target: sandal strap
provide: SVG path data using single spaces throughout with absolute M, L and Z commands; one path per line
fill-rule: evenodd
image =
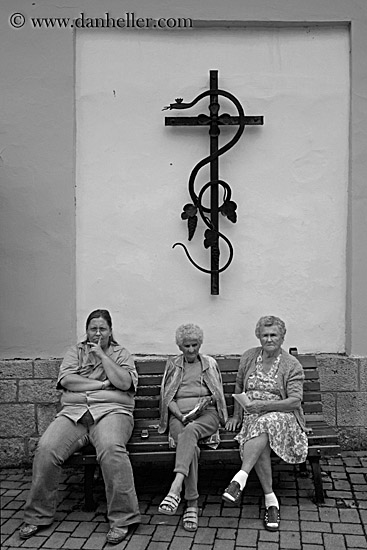
M 197 522 L 198 518 L 198 509 L 195 507 L 187 507 L 183 515 L 183 520 L 187 522 L 193 522 L 193 523 Z
M 198 508 L 196 507 L 187 507 L 183 515 L 183 523 L 184 529 L 188 530 L 189 531 L 196 531 L 198 527 Z
M 176 507 L 180 502 L 180 497 L 172 493 L 171 493 L 167 495 L 164 500 L 166 501 L 170 501 L 170 503 L 174 504 Z
M 163 500 L 160 505 L 160 507 L 165 506 L 171 509 L 172 510 L 176 510 L 178 507 L 180 503 L 181 499 L 180 497 L 172 493 L 169 493 Z

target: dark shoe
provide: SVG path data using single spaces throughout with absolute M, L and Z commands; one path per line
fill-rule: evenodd
M 223 500 L 232 504 L 238 504 L 240 500 L 242 493 L 239 483 L 235 481 L 231 481 L 229 485 L 225 490 L 222 496 Z
M 271 506 L 265 511 L 264 522 L 265 528 L 269 531 L 277 531 L 279 528 L 280 518 L 279 509 L 275 506 Z
M 117 544 L 124 540 L 128 533 L 128 527 L 120 528 L 115 527 L 110 529 L 106 537 L 107 542 L 111 544 Z
M 33 536 L 40 530 L 41 526 L 34 525 L 30 524 L 25 524 L 24 526 L 20 528 L 19 533 L 19 535 L 21 539 L 27 539 Z

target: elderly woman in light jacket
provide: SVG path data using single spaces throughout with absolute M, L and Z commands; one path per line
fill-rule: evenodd
M 227 410 L 223 391 L 221 373 L 214 358 L 199 353 L 203 340 L 203 330 L 193 323 L 179 326 L 176 332 L 176 342 L 182 354 L 168 359 L 162 383 L 160 407 L 161 414 L 159 432 L 163 433 L 169 428 L 169 441 L 171 447 L 176 447 L 175 476 L 167 495 L 159 507 L 159 512 L 168 515 L 175 514 L 181 499 L 180 495 L 184 484 L 187 504 L 183 517 L 183 528 L 189 531 L 196 531 L 198 524 L 198 463 L 200 452 L 198 444 L 199 440 L 215 448 L 219 445 L 219 425 L 225 426 L 227 418 Z

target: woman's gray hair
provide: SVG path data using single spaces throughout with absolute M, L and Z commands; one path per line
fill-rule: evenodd
M 198 340 L 201 345 L 203 342 L 203 331 L 198 325 L 192 324 L 183 324 L 178 327 L 176 331 L 176 344 L 179 346 L 183 345 L 184 339 L 194 339 Z
M 259 339 L 260 337 L 260 332 L 263 327 L 267 327 L 272 326 L 274 325 L 278 327 L 282 338 L 284 338 L 286 333 L 286 327 L 284 321 L 279 318 L 275 316 L 262 316 L 258 321 L 256 325 L 255 332 L 256 337 Z

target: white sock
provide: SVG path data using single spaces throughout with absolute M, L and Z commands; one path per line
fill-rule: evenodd
M 240 470 L 240 471 L 236 473 L 237 474 L 233 477 L 232 481 L 235 481 L 239 483 L 241 491 L 245 486 L 247 481 L 248 475 L 244 470 Z
M 265 494 L 265 507 L 268 508 L 271 506 L 276 506 L 279 510 L 279 504 L 276 496 L 274 492 L 271 492 L 273 493 Z

